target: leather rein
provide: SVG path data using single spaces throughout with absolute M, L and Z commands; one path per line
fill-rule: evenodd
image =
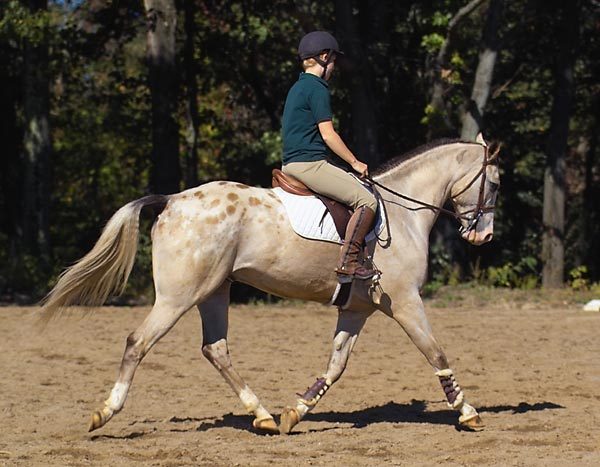
M 481 182 L 479 192 L 477 205 L 472 209 L 457 213 L 441 207 L 430 204 L 397 192 L 376 181 L 369 176 L 365 178 L 372 184 L 400 198 L 414 203 L 440 213 L 445 214 L 458 220 L 467 220 L 468 224 L 466 227 L 461 225 L 459 233 L 464 234 L 469 232 L 476 228 L 477 224 L 485 212 L 492 212 L 495 208 L 495 204 L 484 205 L 485 189 L 485 185 L 487 178 L 486 170 L 487 166 L 497 158 L 499 151 L 497 151 L 491 156 L 488 155 L 489 150 L 488 146 L 484 146 L 484 156 L 481 168 L 478 172 L 462 191 L 450 198 L 458 197 L 474 184 L 477 179 L 481 176 Z

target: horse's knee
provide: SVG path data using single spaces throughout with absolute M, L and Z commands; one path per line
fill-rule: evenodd
M 219 369 L 231 366 L 231 363 L 228 350 L 226 340 L 222 339 L 212 344 L 206 344 L 202 346 L 202 353 L 207 360 L 208 360 Z
M 144 351 L 142 343 L 135 338 L 134 333 L 131 333 L 126 340 L 126 346 L 123 360 L 128 363 L 139 363 L 144 355 Z
M 447 369 L 449 366 L 448 361 L 445 355 L 441 352 L 436 352 L 432 358 L 431 364 L 436 370 L 440 370 Z

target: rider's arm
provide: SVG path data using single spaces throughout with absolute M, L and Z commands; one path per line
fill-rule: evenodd
M 367 165 L 359 161 L 349 149 L 335 130 L 332 121 L 328 120 L 317 123 L 321 135 L 324 141 L 331 150 L 350 165 L 354 170 L 362 175 L 368 174 L 368 169 Z

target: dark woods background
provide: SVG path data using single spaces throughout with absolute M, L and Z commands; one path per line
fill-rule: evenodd
M 598 148 L 600 2 L 593 0 L 550 1 L 536 0 L 343 1 L 267 0 L 93 0 L 89 1 L 1 0 L 0 5 L 0 150 L 2 155 L 0 201 L 0 300 L 32 301 L 48 290 L 62 268 L 89 251 L 106 220 L 122 205 L 149 192 L 170 193 L 215 179 L 235 180 L 252 185 L 269 186 L 271 169 L 280 163 L 280 117 L 286 93 L 300 71 L 294 53 L 300 36 L 314 29 L 325 29 L 335 33 L 347 55 L 332 81 L 336 125 L 353 150 L 373 168 L 385 160 L 440 136 L 472 138 L 481 128 L 487 139 L 502 143 L 502 184 L 493 243 L 476 249 L 459 239 L 454 221 L 441 219 L 432 236 L 429 288 L 465 280 L 507 287 L 586 287 L 600 279 L 600 166 Z M 151 293 L 149 222 L 142 229 L 138 265 L 128 288 L 130 297 Z M 238 299 L 259 296 L 247 289 L 237 289 Z

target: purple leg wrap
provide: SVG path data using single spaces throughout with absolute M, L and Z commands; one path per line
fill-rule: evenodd
M 446 395 L 449 404 L 454 404 L 460 392 L 460 387 L 457 386 L 455 380 L 453 376 L 443 376 L 439 377 L 441 385 Z
M 297 394 L 301 397 L 302 402 L 308 406 L 314 406 L 318 401 L 325 393 L 329 389 L 329 385 L 327 385 L 325 378 L 317 378 L 316 382 L 309 388 L 308 388 L 304 394 Z

